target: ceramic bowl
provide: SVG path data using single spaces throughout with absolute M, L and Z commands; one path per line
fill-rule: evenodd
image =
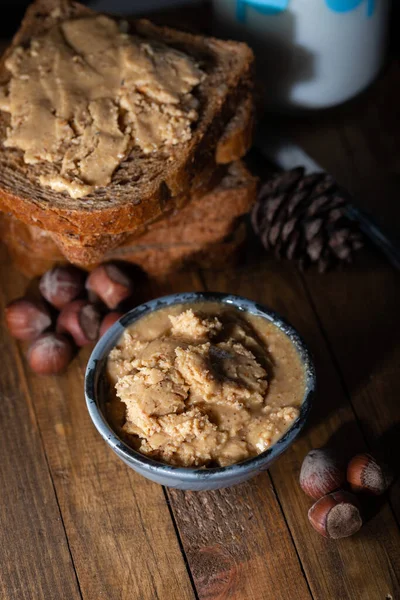
M 127 313 L 107 331 L 94 348 L 88 363 L 85 379 L 85 393 L 88 410 L 95 427 L 113 451 L 130 467 L 145 477 L 162 485 L 170 487 L 196 491 L 215 489 L 239 484 L 265 470 L 284 452 L 299 434 L 305 424 L 309 414 L 316 384 L 314 366 L 309 352 L 304 342 L 295 330 L 274 312 L 262 305 L 242 297 L 225 294 L 207 292 L 201 293 L 191 292 L 175 294 L 155 299 L 141 305 Z M 245 312 L 260 316 L 273 323 L 287 335 L 296 348 L 303 364 L 305 373 L 305 390 L 299 416 L 285 434 L 271 447 L 259 455 L 231 466 L 211 468 L 186 468 L 167 465 L 141 454 L 130 447 L 117 435 L 107 422 L 104 413 L 108 385 L 105 373 L 108 354 L 118 341 L 125 328 L 152 311 L 178 304 L 198 302 L 211 301 L 223 303 Z

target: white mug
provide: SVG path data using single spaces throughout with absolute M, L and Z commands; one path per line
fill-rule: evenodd
M 266 103 L 277 108 L 313 109 L 326 108 L 342 103 L 359 93 L 371 83 L 384 63 L 386 46 L 386 38 L 390 0 L 213 0 L 214 22 L 216 30 L 225 35 L 247 41 L 255 50 L 259 75 L 264 85 Z

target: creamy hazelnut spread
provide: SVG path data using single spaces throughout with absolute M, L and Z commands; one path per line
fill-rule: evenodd
M 113 391 L 107 406 L 107 412 L 111 425 L 128 443 L 142 453 L 167 463 L 187 467 L 192 466 L 229 465 L 261 453 L 277 441 L 297 418 L 304 393 L 304 370 L 297 352 L 289 338 L 277 327 L 265 319 L 248 314 L 219 303 L 205 302 L 173 306 L 158 310 L 140 319 L 126 330 L 108 358 L 107 371 Z
M 114 171 L 135 145 L 145 153 L 150 153 L 165 145 L 175 145 L 191 138 L 191 125 L 197 118 L 198 101 L 191 92 L 203 80 L 204 74 L 190 57 L 161 43 L 121 32 L 116 21 L 100 15 L 91 17 L 68 20 L 55 25 L 44 34 L 31 40 L 29 47 L 16 47 L 4 63 L 12 75 L 7 88 L 0 89 L 0 109 L 11 113 L 11 122 L 4 145 L 22 150 L 26 164 L 45 163 L 45 174 L 40 175 L 40 184 L 49 186 L 56 191 L 64 191 L 74 198 L 85 196 L 99 186 L 105 186 L 110 183 Z

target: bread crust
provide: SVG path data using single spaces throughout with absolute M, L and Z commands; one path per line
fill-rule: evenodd
M 237 112 L 226 127 L 224 132 L 217 144 L 215 159 L 217 164 L 228 164 L 241 158 L 246 154 L 252 145 L 253 133 L 255 125 L 255 110 L 253 98 L 250 94 L 242 100 L 238 107 Z

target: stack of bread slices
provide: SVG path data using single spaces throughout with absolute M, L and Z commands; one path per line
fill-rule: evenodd
M 5 143 L 11 118 L 6 110 L 0 110 L 0 231 L 12 257 L 21 270 L 30 275 L 40 274 L 56 263 L 69 262 L 88 269 L 107 260 L 124 260 L 138 265 L 151 275 L 163 275 L 188 263 L 211 266 L 224 264 L 243 243 L 245 236 L 243 217 L 250 209 L 256 195 L 256 181 L 241 160 L 251 144 L 253 124 L 252 73 L 252 52 L 245 44 L 194 35 L 154 25 L 144 19 L 130 22 L 130 34 L 161 43 L 186 54 L 200 64 L 205 76 L 194 91 L 199 105 L 197 121 L 192 125 L 191 138 L 149 154 L 134 146 L 115 169 L 110 184 L 94 189 L 84 197 L 74 198 L 64 191 L 57 191 L 41 183 L 40 177 L 46 167 L 41 161 L 26 163 L 23 150 Z M 69 0 L 37 0 L 28 9 L 21 26 L 4 56 L 0 68 L 0 85 L 6 92 L 11 76 L 7 68 L 7 57 L 18 47 L 28 47 L 32 39 L 42 35 L 64 21 L 89 17 L 95 14 L 90 9 Z

